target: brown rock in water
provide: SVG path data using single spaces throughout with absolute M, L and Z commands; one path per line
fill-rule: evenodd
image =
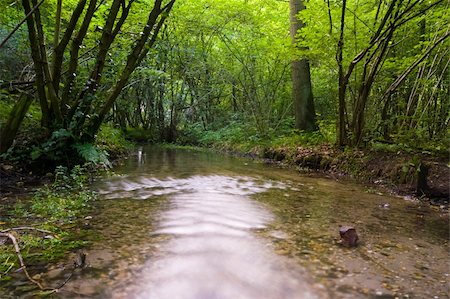
M 339 230 L 340 235 L 341 239 L 341 244 L 346 247 L 356 247 L 359 239 L 355 228 L 350 226 L 341 226 Z

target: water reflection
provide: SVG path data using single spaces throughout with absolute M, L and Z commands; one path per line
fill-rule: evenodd
M 146 153 L 143 153 L 143 148 L 141 147 L 140 146 L 137 150 L 137 161 L 138 165 L 146 164 L 145 163 Z
M 284 184 L 275 184 L 270 182 L 258 183 L 248 177 L 206 176 L 198 175 L 183 179 L 138 177 L 134 179 L 126 178 L 108 184 L 108 188 L 102 191 L 106 198 L 115 198 L 132 197 L 142 199 L 148 199 L 156 195 L 171 193 L 168 208 L 161 214 L 158 228 L 151 234 L 170 236 L 170 240 L 162 245 L 157 252 L 144 266 L 136 281 L 127 286 L 108 292 L 108 296 L 119 298 L 126 296 L 136 298 L 216 298 L 220 299 L 249 298 L 320 298 L 319 292 L 306 282 L 305 274 L 300 267 L 289 263 L 285 258 L 275 255 L 270 245 L 254 236 L 252 231 L 264 229 L 273 217 L 262 205 L 248 199 L 249 195 L 266 191 L 270 188 L 285 188 Z
M 74 276 L 57 296 L 64 298 L 219 298 L 350 298 L 449 298 L 449 216 L 426 205 L 385 195 L 370 194 L 363 187 L 347 182 L 343 183 L 335 180 L 301 175 L 295 171 L 270 167 L 252 161 L 193 151 L 166 150 L 151 147 L 142 148 L 121 167 L 116 169 L 117 176 L 106 178 L 96 185 L 102 196 L 100 212 L 90 221 L 92 246 L 87 249 L 89 267 Z M 361 240 L 360 246 L 354 250 L 337 246 L 339 224 L 348 224 L 356 227 Z M 65 269 L 53 281 L 57 286 L 69 273 Z M 70 268 L 73 262 L 70 257 L 64 266 Z M 44 280 L 52 282 L 51 278 L 43 276 Z
M 248 195 L 262 192 L 273 187 L 284 188 L 284 184 L 271 182 L 257 183 L 248 177 L 238 176 L 232 178 L 218 175 L 204 176 L 195 175 L 190 177 L 180 179 L 169 177 L 161 179 L 155 177 L 141 176 L 122 176 L 107 182 L 103 188 L 98 192 L 108 199 L 134 198 L 135 199 L 147 199 L 156 195 L 161 195 L 174 193 L 191 192 L 215 194 Z M 207 202 L 198 203 L 199 205 L 207 204 Z

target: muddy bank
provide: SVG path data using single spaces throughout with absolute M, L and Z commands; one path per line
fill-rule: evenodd
M 393 194 L 428 199 L 432 204 L 449 204 L 449 190 L 450 174 L 448 157 L 440 157 L 428 154 L 377 151 L 371 150 L 341 150 L 328 145 L 313 147 L 298 147 L 258 148 L 246 153 L 240 153 L 230 150 L 226 151 L 235 155 L 242 155 L 253 158 L 261 159 L 270 164 L 278 164 L 289 167 L 298 167 L 302 172 L 315 171 L 322 172 L 338 178 L 351 178 L 370 187 L 383 189 Z

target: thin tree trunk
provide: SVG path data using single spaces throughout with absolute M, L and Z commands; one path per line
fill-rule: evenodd
M 104 105 L 100 109 L 98 115 L 92 119 L 85 137 L 87 139 L 92 139 L 93 137 L 99 129 L 101 124 L 117 98 L 128 81 L 130 76 L 135 69 L 145 57 L 149 50 L 155 43 L 159 32 L 174 4 L 176 0 L 172 0 L 162 8 L 161 7 L 162 0 L 156 0 L 153 8 L 149 15 L 147 23 L 140 38 L 127 58 L 127 63 L 121 75 L 119 80 L 115 85 L 112 91 L 109 95 Z M 148 39 L 151 33 L 153 33 L 152 37 L 148 42 Z
M 86 84 L 78 98 L 80 102 L 86 94 L 93 93 L 97 88 L 100 83 L 101 78 L 103 70 L 105 66 L 107 53 L 113 41 L 115 36 L 113 35 L 114 25 L 121 6 L 121 0 L 114 0 L 112 4 L 104 27 L 102 30 L 102 35 L 99 42 L 99 50 L 96 59 L 96 63 L 94 68 Z
M 384 94 L 383 97 L 386 97 L 393 93 L 403 82 L 407 77 L 420 63 L 424 61 L 435 48 L 447 38 L 450 36 L 450 31 L 449 31 L 441 37 L 428 48 L 422 55 L 419 59 L 418 59 L 403 72 L 389 87 Z
M 58 41 L 59 37 L 59 28 L 55 28 L 54 48 L 53 65 L 52 74 L 55 91 L 58 92 L 59 90 L 59 84 L 62 71 L 62 65 L 64 56 L 64 52 L 71 38 L 76 27 L 78 21 L 84 9 L 87 0 L 80 0 L 77 5 L 73 12 L 69 21 L 66 29 L 60 41 Z M 60 21 L 60 17 L 60 16 L 56 18 Z M 58 1 L 58 5 L 60 4 Z M 61 9 L 61 7 L 58 8 Z
M 163 103 L 165 95 L 165 88 L 164 79 L 160 79 L 160 81 L 158 85 L 159 94 L 157 106 L 158 112 L 158 123 L 157 121 L 160 138 L 160 140 L 165 140 L 165 114 L 164 107 Z
M 102 35 L 99 42 L 99 50 L 97 54 L 95 65 L 88 80 L 71 108 L 69 112 L 69 117 L 70 121 L 74 122 L 75 132 L 73 132 L 75 136 L 79 135 L 86 120 L 92 109 L 92 104 L 95 98 L 95 94 L 101 81 L 103 71 L 106 64 L 106 57 L 111 46 L 120 29 L 127 17 L 132 4 L 135 0 L 130 0 L 126 8 L 121 0 L 114 0 L 109 11 L 104 28 L 102 30 Z M 117 21 L 117 17 L 121 7 L 122 7 L 122 13 L 119 19 Z M 76 111 L 80 111 L 76 119 L 72 119 L 76 112 Z
M 62 123 L 62 115 L 60 109 L 60 105 L 59 100 L 54 87 L 52 77 L 50 70 L 46 48 L 44 32 L 42 23 L 41 18 L 40 10 L 38 8 L 35 13 L 35 19 L 34 17 L 37 33 L 37 39 L 39 43 L 41 65 L 45 80 L 45 85 L 47 89 L 47 95 L 50 102 L 50 107 L 54 118 L 53 125 L 60 126 Z M 37 5 L 37 0 L 32 0 L 33 5 Z
M 329 32 L 330 36 L 332 34 L 333 26 L 332 14 L 331 13 L 330 0 L 327 0 L 328 15 L 329 19 L 329 26 L 330 24 Z
M 57 7 L 55 19 L 55 27 L 53 41 L 53 49 L 54 47 L 55 49 L 59 42 L 59 38 L 61 25 L 61 18 L 62 4 L 62 0 L 57 0 Z
M 346 100 L 345 102 L 346 95 L 346 91 L 348 80 L 346 80 L 343 69 L 343 56 L 344 34 L 345 17 L 346 5 L 346 0 L 343 0 L 341 18 L 340 35 L 337 50 L 337 58 L 336 56 L 339 72 L 339 102 L 338 111 L 337 134 L 337 145 L 341 147 L 347 145 L 348 141 L 346 123 L 346 117 L 345 113 L 346 109 Z
M 42 64 L 40 49 L 38 45 L 38 41 L 37 34 L 35 26 L 34 17 L 31 13 L 30 0 L 22 0 L 22 5 L 24 9 L 26 15 L 30 16 L 26 19 L 28 30 L 28 34 L 30 45 L 32 60 L 33 60 L 36 78 L 36 86 L 40 105 L 42 114 L 41 119 L 41 126 L 49 129 L 50 123 L 50 111 L 47 99 L 45 88 L 45 81 Z
M 357 146 L 361 145 L 363 137 L 363 132 L 365 124 L 365 108 L 366 108 L 370 92 L 376 76 L 387 51 L 395 30 L 395 27 L 391 27 L 391 29 L 388 34 L 382 42 L 381 48 L 377 57 L 371 66 L 369 73 L 366 76 L 366 69 L 368 65 L 369 60 L 364 67 L 365 71 L 363 73 L 362 84 L 360 88 L 353 114 L 353 131 L 354 135 L 353 144 Z
M 40 2 L 29 11 L 26 15 L 15 27 L 8 35 L 0 44 L 0 48 L 2 48 L 7 42 L 15 33 L 22 25 L 22 24 L 26 22 L 27 20 L 42 3 L 43 5 L 44 0 L 40 0 Z
M 68 115 L 66 115 L 67 111 L 70 110 L 70 106 L 68 106 L 70 102 L 70 95 L 72 91 L 73 86 L 73 82 L 76 76 L 76 72 L 78 67 L 79 50 L 87 33 L 88 28 L 93 16 L 96 9 L 97 0 L 90 0 L 89 5 L 79 30 L 72 42 L 70 50 L 70 54 L 69 65 L 65 81 L 65 86 L 62 94 L 61 107 L 61 111 L 66 117 L 65 121 L 68 122 L 72 118 Z

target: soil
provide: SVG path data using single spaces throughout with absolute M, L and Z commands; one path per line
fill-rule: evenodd
M 17 194 L 22 194 L 27 193 L 33 190 L 38 186 L 46 183 L 50 183 L 53 177 L 50 169 L 48 174 L 36 174 L 31 171 L 25 169 L 4 161 L 0 161 L 0 197 L 10 193 Z

